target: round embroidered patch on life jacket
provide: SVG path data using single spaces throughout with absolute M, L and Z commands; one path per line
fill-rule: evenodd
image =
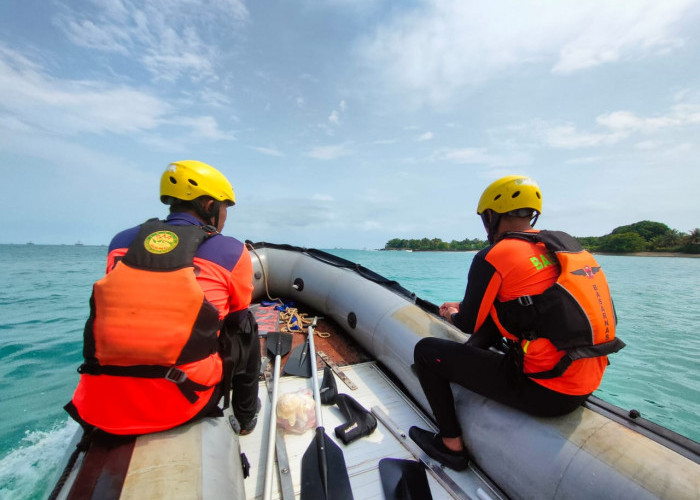
M 150 234 L 145 238 L 144 243 L 145 249 L 149 252 L 155 254 L 164 254 L 173 250 L 179 244 L 179 238 L 174 232 L 168 231 L 157 231 Z

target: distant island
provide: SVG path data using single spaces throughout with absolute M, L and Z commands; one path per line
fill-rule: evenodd
M 669 228 L 666 224 L 650 221 L 641 221 L 628 225 L 617 227 L 609 234 L 599 237 L 592 236 L 584 237 L 576 237 L 583 247 L 592 252 L 615 253 L 640 253 L 644 252 L 665 253 L 700 254 L 700 229 L 696 228 L 689 232 L 685 233 Z M 447 243 L 438 238 L 406 239 L 395 238 L 388 241 L 383 250 L 432 251 L 478 251 L 489 245 L 487 241 L 477 239 L 453 240 Z

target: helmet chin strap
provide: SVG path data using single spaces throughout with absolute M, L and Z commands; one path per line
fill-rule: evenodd
M 484 211 L 481 215 L 482 220 L 487 230 L 487 238 L 489 243 L 493 244 L 495 241 L 496 232 L 501 219 L 501 215 L 489 209 L 489 210 Z M 491 214 L 490 218 L 488 217 L 487 213 Z
M 212 203 L 208 212 L 201 203 L 195 201 L 193 204 L 196 212 L 200 219 L 208 225 L 212 225 L 212 218 L 213 220 L 213 226 L 218 232 L 219 216 L 219 208 L 216 202 Z
M 490 209 L 486 209 L 481 215 L 482 221 L 487 231 L 487 238 L 489 243 L 492 244 L 496 241 L 498 227 L 503 216 L 509 214 L 500 214 Z M 530 227 L 534 227 L 540 214 L 535 210 L 529 222 Z M 490 220 L 489 218 L 488 213 L 490 213 Z
M 216 230 L 218 233 L 219 229 L 219 221 L 220 217 L 219 214 L 219 210 L 217 209 L 215 214 L 213 216 L 214 222 L 213 226 Z

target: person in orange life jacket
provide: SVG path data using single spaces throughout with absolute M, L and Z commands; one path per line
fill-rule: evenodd
M 557 259 L 543 244 L 505 235 L 513 232 L 546 234 L 532 229 L 542 208 L 541 191 L 533 180 L 523 176 L 507 176 L 487 186 L 479 201 L 477 212 L 481 217 L 491 245 L 475 255 L 469 271 L 465 296 L 461 302 L 447 302 L 440 306 L 440 316 L 472 336 L 465 344 L 438 338 L 424 338 L 415 345 L 414 356 L 416 372 L 439 428 L 438 434 L 416 427 L 410 428 L 409 435 L 429 456 L 451 468 L 461 470 L 468 466 L 468 460 L 449 382 L 454 382 L 476 393 L 536 416 L 549 417 L 565 415 L 579 407 L 599 385 L 607 364 L 607 356 L 586 357 L 573 361 L 560 373 L 553 369 L 566 353 L 555 346 L 548 338 L 531 336 L 529 341 L 507 330 L 499 318 L 502 304 L 543 293 L 559 279 L 560 269 Z M 490 349 L 504 337 L 514 345 L 508 356 Z M 612 302 L 608 294 L 606 298 L 612 310 Z M 574 240 L 564 233 L 554 232 Z M 541 374 L 548 378 L 536 378 Z
M 79 369 L 81 376 L 73 397 L 66 409 L 73 418 L 88 429 L 96 428 L 111 434 L 129 435 L 161 431 L 207 416 L 222 416 L 218 403 L 223 395 L 226 406 L 232 389 L 231 405 L 242 434 L 252 432 L 257 420 L 260 359 L 257 326 L 248 309 L 252 294 L 252 263 L 246 246 L 235 238 L 221 235 L 227 216 L 227 209 L 235 204 L 235 195 L 227 178 L 209 164 L 188 160 L 171 163 L 161 177 L 160 201 L 171 206 L 166 221 L 152 220 L 117 234 L 109 245 L 106 276 L 95 284 L 91 301 L 91 315 L 85 327 L 84 362 Z

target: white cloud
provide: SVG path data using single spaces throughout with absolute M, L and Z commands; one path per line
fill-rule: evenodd
M 692 0 L 645 0 L 625 1 L 593 0 L 586 2 L 567 0 L 546 3 L 536 0 L 511 1 L 501 0 L 478 0 L 467 2 L 460 0 L 426 0 L 419 3 L 417 8 L 378 27 L 375 33 L 361 44 L 359 52 L 363 62 L 374 68 L 379 78 L 391 88 L 409 92 L 416 101 L 445 101 L 459 89 L 478 85 L 490 79 L 523 66 L 548 65 L 554 73 L 564 74 L 619 60 L 643 57 L 680 46 L 683 41 L 675 31 L 677 22 L 698 4 Z
M 565 42 L 559 53 L 559 59 L 553 67 L 553 72 L 566 74 L 629 57 L 635 57 L 650 53 L 661 53 L 683 46 L 683 40 L 673 34 L 671 28 L 694 2 L 685 0 L 675 1 L 661 1 L 647 0 L 631 2 L 606 2 L 596 5 L 592 2 L 580 9 L 574 9 L 573 13 L 578 16 L 579 29 L 575 31 L 575 37 Z
M 544 131 L 544 142 L 548 145 L 555 148 L 573 148 L 590 147 L 616 143 L 629 135 L 623 132 L 613 133 L 592 133 L 580 132 L 571 124 L 566 125 L 556 126 L 549 128 Z
M 327 120 L 332 124 L 337 126 L 341 124 L 341 114 L 346 113 L 347 105 L 344 99 L 338 105 L 339 110 L 335 109 L 333 110 Z
M 198 90 L 197 97 L 199 101 L 207 105 L 217 107 L 224 108 L 232 104 L 230 97 L 226 94 L 209 88 L 203 88 Z
M 199 81 L 207 79 L 213 80 L 217 79 L 214 61 L 215 57 L 210 48 L 201 41 L 195 31 L 191 29 L 185 29 L 181 34 L 167 28 L 161 35 L 164 43 L 156 48 L 150 48 L 140 57 L 144 65 L 152 74 L 155 81 L 161 80 L 174 81 L 187 74 L 193 81 Z
M 127 45 L 129 36 L 125 31 L 114 26 L 105 25 L 97 26 L 92 20 L 84 20 L 67 19 L 54 21 L 56 25 L 64 31 L 70 41 L 78 46 L 90 49 L 94 49 L 106 52 L 112 52 L 124 55 L 128 54 L 128 50 Z
M 634 148 L 640 150 L 652 150 L 660 148 L 662 144 L 656 141 L 640 141 L 634 145 Z
M 126 0 L 119 2 L 106 2 L 99 0 L 94 8 L 82 3 L 80 9 L 67 10 L 54 19 L 54 24 L 64 31 L 69 40 L 81 47 L 124 55 L 140 61 L 156 80 L 174 81 L 182 77 L 188 77 L 194 81 L 217 80 L 216 62 L 218 57 L 215 47 L 215 37 L 231 34 L 236 26 L 247 21 L 249 14 L 243 0 L 212 0 L 201 6 L 190 0 L 175 0 L 167 2 L 134 2 Z M 197 16 L 192 16 L 192 8 L 197 9 Z
M 553 126 L 542 125 L 541 123 L 535 124 L 532 129 L 538 131 L 545 143 L 553 148 L 578 148 L 604 146 L 618 143 L 637 134 L 652 136 L 661 132 L 666 129 L 679 129 L 700 124 L 700 107 L 692 102 L 675 104 L 667 113 L 649 117 L 645 117 L 629 111 L 617 111 L 600 115 L 595 120 L 602 130 L 598 132 L 590 132 L 580 131 L 571 123 Z M 647 139 L 635 145 L 636 149 L 652 149 L 658 146 L 658 142 Z
M 418 141 L 420 142 L 432 140 L 434 138 L 434 134 L 432 132 L 428 131 L 419 136 Z
M 587 156 L 585 157 L 570 158 L 564 161 L 565 164 L 578 165 L 583 165 L 600 164 L 604 161 L 609 159 L 603 156 Z
M 155 132 L 160 126 L 169 125 L 187 129 L 188 137 L 180 140 L 186 142 L 200 139 L 209 140 L 237 140 L 233 133 L 221 130 L 216 119 L 211 116 L 172 116 L 174 109 L 170 104 L 151 94 L 122 85 L 111 85 L 101 82 L 60 79 L 48 75 L 35 63 L 20 54 L 0 46 L 0 109 L 9 113 L 4 119 L 0 119 L 0 127 L 16 131 L 30 131 L 67 136 L 82 134 L 115 134 L 124 135 L 136 133 Z M 169 143 L 168 139 L 159 139 L 155 136 L 148 137 L 141 135 L 138 140 Z
M 195 137 L 210 140 L 220 140 L 235 141 L 236 139 L 235 135 L 229 132 L 225 132 L 219 129 L 218 122 L 214 117 L 208 116 L 200 116 L 198 117 L 189 117 L 180 119 L 175 121 L 186 128 L 190 128 L 192 133 Z
M 476 165 L 488 167 L 509 167 L 527 165 L 532 161 L 526 153 L 491 153 L 485 148 L 463 148 L 459 149 L 445 148 L 434 151 L 430 159 L 433 161 L 442 161 L 462 165 Z
M 361 231 L 370 231 L 378 229 L 381 229 L 383 226 L 381 222 L 374 220 L 367 220 L 363 221 L 358 229 Z
M 0 46 L 0 107 L 16 116 L 15 122 L 20 122 L 37 130 L 64 135 L 88 132 L 93 133 L 111 133 L 124 134 L 153 129 L 159 125 L 166 114 L 171 111 L 171 107 L 165 102 L 153 95 L 124 86 L 88 81 L 63 80 L 52 77 L 41 70 L 38 65 L 18 53 Z
M 334 200 L 333 196 L 326 194 L 318 194 L 318 193 L 313 195 L 311 199 L 317 201 L 329 202 L 334 201 Z
M 250 147 L 250 149 L 254 150 L 262 154 L 269 156 L 280 157 L 285 156 L 279 150 L 275 148 L 257 147 Z
M 313 148 L 308 154 L 308 156 L 315 159 L 324 160 L 330 160 L 339 158 L 345 156 L 349 155 L 351 151 L 347 149 L 347 144 L 337 144 L 339 145 L 322 146 Z
M 629 111 L 619 111 L 599 116 L 596 121 L 600 124 L 612 130 L 630 132 L 636 132 L 648 134 L 666 128 L 678 127 L 700 123 L 700 108 L 689 105 L 677 105 L 667 115 L 652 117 L 641 117 Z

